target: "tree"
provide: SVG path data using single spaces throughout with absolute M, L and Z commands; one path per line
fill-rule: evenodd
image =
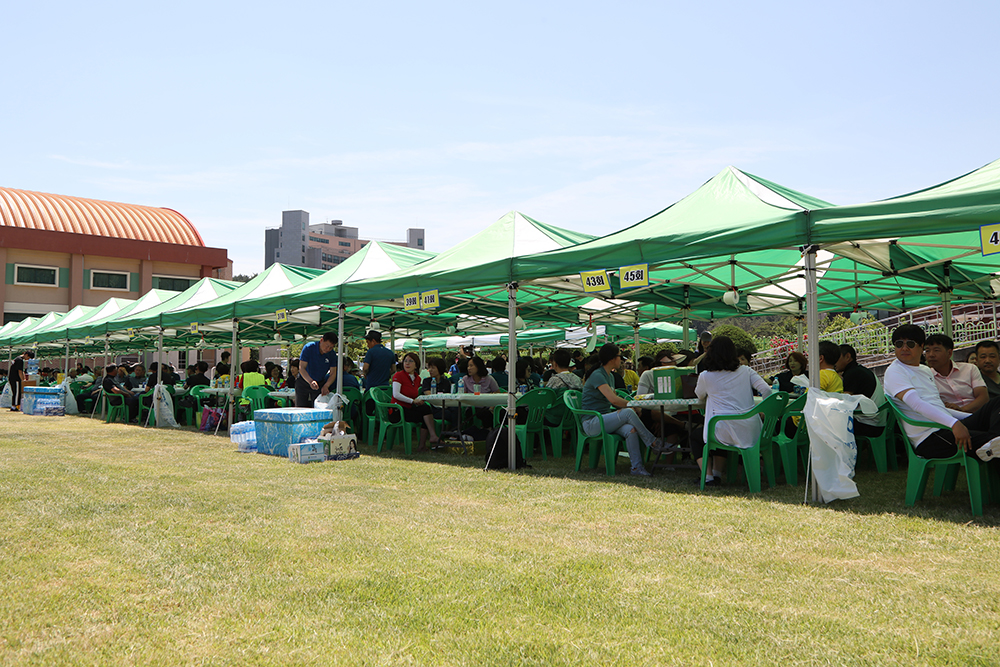
M 714 337 L 721 336 L 725 336 L 731 339 L 738 350 L 745 350 L 751 354 L 755 354 L 758 350 L 757 346 L 751 335 L 742 329 L 732 325 L 722 325 L 715 327 L 712 332 Z
M 233 276 L 232 281 L 244 283 L 248 282 L 257 276 L 259 274 L 255 273 L 251 275 L 244 274 L 240 274 Z

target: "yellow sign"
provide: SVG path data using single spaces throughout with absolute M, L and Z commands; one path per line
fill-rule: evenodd
M 288 313 L 287 309 L 281 309 L 276 312 L 276 322 L 279 324 L 288 323 Z
M 404 310 L 409 311 L 420 310 L 420 292 L 413 292 L 415 293 L 404 294 Z
M 433 290 L 431 291 L 421 293 L 421 309 L 431 309 L 438 308 L 440 304 L 439 301 L 439 295 L 438 290 Z
M 644 287 L 649 285 L 648 274 L 648 264 L 639 264 L 641 265 L 624 266 L 620 268 L 620 283 L 622 288 Z
M 610 287 L 607 276 L 607 272 L 602 269 L 597 271 L 581 272 L 580 274 L 583 286 L 584 292 L 597 292 L 610 291 Z
M 135 329 L 133 328 L 127 328 L 127 334 L 130 338 L 135 336 Z
M 199 324 L 196 322 L 192 322 L 190 328 L 190 332 L 196 335 L 199 331 Z
M 1000 223 L 987 224 L 980 227 L 982 255 L 985 256 L 1000 253 Z

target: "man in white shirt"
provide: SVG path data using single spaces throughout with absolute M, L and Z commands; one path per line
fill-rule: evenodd
M 916 454 L 923 458 L 944 458 L 954 455 L 959 448 L 968 452 L 989 448 L 992 439 L 1000 435 L 1000 398 L 994 399 L 971 415 L 945 406 L 935 382 L 933 369 L 919 365 L 926 338 L 923 330 L 918 326 L 909 324 L 898 327 L 892 335 L 896 359 L 886 371 L 883 383 L 885 392 L 903 414 L 915 420 L 936 422 L 946 427 L 941 429 L 903 424 Z M 979 455 L 985 460 L 993 457 L 992 449 L 989 456 Z
M 924 349 L 924 354 L 927 364 L 934 372 L 933 376 L 945 407 L 951 409 L 971 414 L 985 405 L 989 399 L 987 387 L 977 367 L 968 363 L 956 362 L 952 360 L 954 344 L 951 338 L 943 334 L 933 334 L 927 337 Z

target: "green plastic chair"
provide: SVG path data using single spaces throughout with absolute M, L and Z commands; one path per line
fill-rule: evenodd
M 796 486 L 798 482 L 797 478 L 798 466 L 800 461 L 805 469 L 805 459 L 808 454 L 809 443 L 808 432 L 805 424 L 802 420 L 807 395 L 803 394 L 785 405 L 783 412 L 778 423 L 780 427 L 778 433 L 774 438 L 773 443 L 776 447 L 784 472 L 786 483 L 792 486 Z M 787 422 L 795 417 L 799 417 L 799 423 L 794 436 L 790 438 L 784 433 Z
M 270 389 L 263 385 L 257 385 L 244 389 L 241 394 L 238 412 L 245 420 L 252 420 L 255 411 L 265 409 L 268 396 Z M 249 403 L 243 403 L 243 399 L 249 401 Z
M 556 393 L 554 405 L 547 411 L 547 416 L 557 416 L 561 419 L 558 424 L 546 424 L 545 428 L 548 432 L 554 457 L 558 458 L 562 457 L 562 444 L 565 431 L 575 431 L 575 418 L 571 411 L 566 407 L 562 397 L 567 388 L 554 390 Z
M 176 414 L 179 421 L 183 418 L 185 425 L 194 425 L 200 428 L 200 423 L 203 406 L 202 405 L 204 385 L 193 386 L 186 394 L 178 395 L 175 400 L 176 404 Z M 180 404 L 180 400 L 184 395 L 194 399 L 194 406 L 184 406 Z
M 152 413 L 149 417 L 149 426 L 156 426 L 155 417 L 155 410 L 152 409 L 152 396 L 154 389 L 151 388 L 138 396 L 139 404 L 138 422 L 140 426 L 146 425 L 147 413 Z M 148 406 L 143 404 L 143 398 L 150 397 L 150 403 Z
M 932 422 L 914 420 L 903 414 L 891 399 L 885 402 L 891 405 L 891 409 L 900 423 L 902 436 L 908 455 L 908 466 L 905 506 L 914 506 L 918 500 L 922 500 L 931 467 L 935 469 L 934 496 L 941 496 L 944 491 L 954 491 L 959 465 L 965 470 L 970 502 L 973 516 L 981 516 L 983 512 L 984 491 L 989 494 L 988 466 L 982 464 L 975 454 L 969 455 L 961 449 L 952 457 L 927 459 L 917 456 L 903 425 L 905 423 L 920 427 L 926 427 L 949 430 L 946 426 Z
M 391 449 L 395 440 L 401 436 L 403 441 L 405 454 L 408 456 L 412 455 L 412 439 L 413 427 L 420 426 L 406 421 L 399 406 L 391 402 L 391 396 L 386 388 L 372 388 L 370 395 L 375 403 L 378 424 L 377 453 L 381 453 L 383 448 Z
M 885 474 L 889 468 L 897 471 L 898 465 L 895 448 L 895 428 L 896 424 L 895 413 L 889 406 L 890 402 L 887 397 L 885 402 L 879 408 L 879 414 L 885 416 L 885 427 L 881 435 L 875 437 L 863 436 L 857 436 L 859 448 L 862 440 L 868 443 L 874 459 L 877 471 Z
M 527 460 L 534 450 L 534 445 L 537 437 L 544 461 L 546 458 L 544 434 L 545 426 L 544 419 L 545 415 L 551 408 L 557 398 L 555 391 L 547 388 L 539 388 L 530 391 L 520 397 L 516 402 L 516 408 L 527 408 L 527 414 L 526 423 L 515 425 L 515 434 L 521 444 L 523 457 Z M 506 411 L 506 405 L 494 407 L 494 427 L 498 426 Z
M 77 402 L 78 409 L 81 414 L 93 411 L 94 403 L 94 399 L 83 394 L 84 390 L 90 385 L 85 382 L 76 381 L 70 384 L 70 390 L 73 394 Z M 0 390 L 2 390 L 3 385 L 0 383 Z
M 761 489 L 760 465 L 762 458 L 770 487 L 775 487 L 775 471 L 772 444 L 774 429 L 785 408 L 788 396 L 786 392 L 774 392 L 751 410 L 745 413 L 736 415 L 718 415 L 711 418 L 708 424 L 707 440 L 703 454 L 703 461 L 707 461 L 714 451 L 725 451 L 729 457 L 729 478 L 731 482 L 735 472 L 736 460 L 733 455 L 738 453 L 742 459 L 750 493 L 759 493 Z M 764 418 L 758 441 L 753 446 L 745 449 L 725 444 L 718 441 L 715 435 L 716 426 L 721 422 L 747 419 L 761 414 Z M 705 473 L 701 470 L 700 475 L 702 490 L 705 485 Z
M 615 392 L 618 396 L 628 401 L 632 401 L 634 394 L 626 389 L 616 389 Z
M 576 390 L 567 390 L 563 395 L 564 404 L 573 416 L 577 432 L 576 471 L 580 471 L 581 467 L 584 448 L 589 445 L 590 453 L 590 465 L 592 469 L 597 468 L 600 456 L 604 454 L 606 475 L 615 476 L 615 464 L 619 451 L 625 450 L 625 441 L 623 437 L 613 433 L 607 433 L 602 422 L 600 435 L 588 436 L 583 429 L 583 421 L 592 417 L 601 415 L 596 411 L 584 410 L 580 407 L 581 393 Z
M 363 411 L 361 404 L 363 397 L 363 393 L 359 388 L 351 387 L 345 387 L 342 392 L 343 395 L 348 402 L 344 407 L 343 413 L 343 417 L 348 423 L 354 432 L 361 438 L 362 428 L 365 421 L 362 415 Z M 356 419 L 353 414 L 356 405 L 359 413 Z
M 113 421 L 120 421 L 123 423 L 128 423 L 128 408 L 125 402 L 124 397 L 118 394 L 110 394 L 106 392 L 102 394 L 105 402 L 106 417 L 105 420 L 107 424 Z
M 371 446 L 375 446 L 375 438 L 378 431 L 378 413 L 370 403 L 375 400 L 372 392 L 383 392 L 388 391 L 383 387 L 374 387 L 365 391 L 362 398 L 362 415 L 361 419 L 364 424 L 364 440 Z

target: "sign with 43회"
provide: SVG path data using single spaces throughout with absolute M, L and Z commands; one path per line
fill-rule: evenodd
M 597 292 L 610 291 L 610 286 L 606 270 L 595 271 L 581 272 L 580 274 L 584 292 Z

